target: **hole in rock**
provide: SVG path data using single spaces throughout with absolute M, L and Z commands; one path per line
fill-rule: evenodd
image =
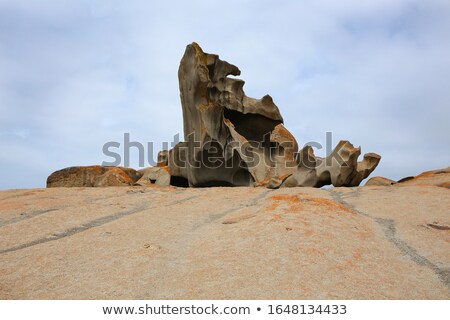
M 187 179 L 182 177 L 172 176 L 170 178 L 170 185 L 178 187 L 189 187 L 189 184 Z
M 281 120 L 274 120 L 258 114 L 244 114 L 237 111 L 224 108 L 224 117 L 231 121 L 234 126 L 236 131 L 250 141 L 254 141 L 258 142 L 269 142 L 269 137 L 264 138 L 265 135 L 270 133 L 274 129 L 276 125 L 283 123 Z M 270 147 L 269 145 L 265 146 L 263 143 L 263 146 Z
M 208 182 L 197 185 L 195 186 L 198 187 L 234 187 L 234 185 L 226 181 L 208 181 Z

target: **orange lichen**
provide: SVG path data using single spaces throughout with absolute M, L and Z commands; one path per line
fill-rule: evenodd
M 298 196 L 294 195 L 283 194 L 279 195 L 275 195 L 271 196 L 272 199 L 278 201 L 287 201 L 291 203 L 295 202 L 299 202 L 299 200 Z
M 296 140 L 294 136 L 281 124 L 278 124 L 271 133 L 271 140 L 279 143 L 281 145 L 280 146 L 284 147 L 285 152 L 284 156 L 285 156 L 287 160 L 294 160 L 294 155 L 298 150 L 298 145 Z
M 207 54 L 205 54 L 199 45 L 195 42 L 192 43 L 196 51 L 196 53 L 200 60 L 204 65 L 207 65 Z
M 267 206 L 267 210 L 272 211 L 274 211 L 277 207 L 278 209 L 279 203 L 275 202 L 273 203 L 268 207 Z
M 269 183 L 272 178 L 269 177 L 257 182 L 258 183 L 254 186 L 260 187 L 258 186 L 264 186 L 268 183 Z
M 169 167 L 167 166 L 161 166 L 161 170 L 162 169 L 169 173 L 170 175 L 171 173 L 171 171 Z
M 289 211 L 291 212 L 295 211 L 299 211 L 303 209 L 303 206 L 300 201 L 297 195 L 290 195 L 283 194 L 279 195 L 275 195 L 271 197 L 271 199 L 277 201 L 271 205 L 268 209 L 270 210 L 274 210 L 280 205 L 286 205 L 285 211 Z
M 255 186 L 257 187 L 262 186 L 267 186 L 271 181 L 276 180 L 274 181 L 278 180 L 281 183 L 283 181 L 292 174 L 286 174 L 279 177 L 275 178 L 273 178 L 269 177 L 257 182 Z
M 223 119 L 225 120 L 223 120 L 226 125 L 231 127 L 234 128 L 235 128 L 231 121 L 228 119 L 224 117 Z
M 284 204 L 284 211 L 288 212 L 299 211 L 303 209 L 303 203 L 316 207 L 324 207 L 330 210 L 345 211 L 345 212 L 354 213 L 351 209 L 340 203 L 329 199 L 313 197 L 304 195 L 300 197 L 297 195 L 279 194 L 281 195 L 275 195 L 270 198 L 275 201 L 266 208 L 272 211 Z
M 280 214 L 276 214 L 272 216 L 272 220 L 279 221 L 283 220 L 282 219 L 282 215 Z
M 335 201 L 323 198 L 318 198 L 314 197 L 304 196 L 303 199 L 309 201 L 311 205 L 316 206 L 324 206 L 328 208 L 329 209 L 337 209 L 351 213 L 354 213 L 351 209 L 340 203 Z

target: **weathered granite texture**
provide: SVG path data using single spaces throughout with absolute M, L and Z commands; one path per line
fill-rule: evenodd
M 188 188 L 145 186 L 98 188 L 61 188 L 6 190 L 0 191 L 0 299 L 231 299 L 290 299 L 297 300 L 316 299 L 450 299 L 450 241 L 449 198 L 450 170 L 444 169 L 422 174 L 410 181 L 389 186 L 372 186 L 356 188 L 282 188 L 275 190 L 242 187 Z

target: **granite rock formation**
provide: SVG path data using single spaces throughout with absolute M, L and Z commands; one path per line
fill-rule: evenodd
M 240 76 L 240 71 L 238 67 L 220 59 L 218 55 L 205 53 L 196 42 L 188 45 L 180 63 L 178 75 L 184 127 L 184 142 L 180 142 L 172 149 L 159 152 L 157 167 L 144 169 L 141 173 L 128 168 L 82 167 L 67 168 L 53 173 L 48 179 L 47 187 L 62 186 L 112 186 L 137 184 L 142 185 L 167 185 L 199 187 L 214 186 L 263 186 L 273 189 L 298 186 L 309 187 L 320 187 L 331 184 L 335 186 L 358 186 L 377 166 L 381 157 L 374 153 L 364 154 L 363 161 L 357 162 L 362 150 L 347 141 L 340 141 L 330 155 L 325 158 L 315 157 L 312 147 L 306 146 L 300 149 L 295 138 L 283 125 L 283 119 L 277 106 L 269 95 L 257 99 L 246 96 L 243 89 L 244 81 L 230 76 Z
M 170 150 L 168 163 L 171 174 L 184 179 L 193 187 L 226 185 L 239 186 L 265 186 L 271 188 L 302 186 L 319 187 L 331 184 L 335 186 L 356 186 L 374 170 L 382 157 L 374 153 L 365 154 L 362 162 L 357 161 L 361 151 L 347 141 L 341 141 L 327 158 L 315 157 L 311 147 L 307 146 L 299 151 L 298 144 L 294 136 L 283 126 L 283 119 L 278 108 L 269 95 L 256 99 L 246 96 L 243 89 L 244 80 L 228 77 L 241 75 L 238 67 L 220 59 L 218 55 L 205 53 L 197 43 L 189 44 L 180 63 L 178 74 L 184 125 L 184 136 L 185 140 Z

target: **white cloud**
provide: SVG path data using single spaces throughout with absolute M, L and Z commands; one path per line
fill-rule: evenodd
M 3 0 L 0 4 L 0 148 L 0 166 L 14 169 L 0 183 L 0 188 L 44 186 L 47 174 L 66 166 L 99 163 L 106 159 L 102 154 L 102 145 L 110 140 L 122 141 L 124 132 L 130 132 L 132 139 L 142 142 L 153 141 L 157 147 L 183 129 L 176 70 L 186 44 L 196 40 L 208 52 L 220 54 L 222 58 L 240 67 L 247 95 L 257 97 L 270 93 L 280 108 L 287 126 L 302 144 L 315 139 L 324 144 L 325 131 L 334 131 L 334 142 L 347 138 L 366 152 L 375 151 L 383 156 L 382 162 L 374 174 L 397 178 L 449 165 L 450 153 L 448 146 L 450 49 L 446 34 L 450 27 L 450 6 L 447 1 L 384 0 L 380 1 L 228 1 L 226 5 L 204 1 L 43 1 Z

